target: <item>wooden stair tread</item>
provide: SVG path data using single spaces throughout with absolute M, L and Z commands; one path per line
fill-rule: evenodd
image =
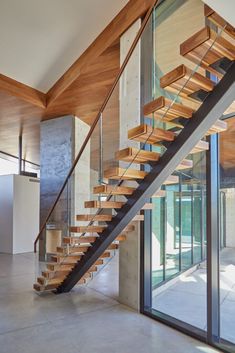
M 170 175 L 165 181 L 163 184 L 164 185 L 178 184 L 179 182 L 179 177 L 174 175 Z
M 85 214 L 83 215 L 77 215 L 76 218 L 77 221 L 89 221 L 87 222 L 94 221 L 101 221 L 105 222 L 113 220 L 112 219 L 112 215 L 101 214 L 95 215 L 97 214 Z
M 150 203 L 146 203 L 142 208 L 142 210 L 153 210 L 154 208 L 154 204 Z
M 44 277 L 39 277 L 37 278 L 37 282 L 42 285 L 57 285 L 61 284 L 66 276 L 66 275 L 63 276 L 59 278 L 56 278 L 48 279 Z
M 128 131 L 128 139 L 133 140 L 140 142 L 149 144 L 153 144 L 155 145 L 163 141 L 173 141 L 175 137 L 175 135 L 173 132 L 158 128 L 154 128 L 151 126 L 146 124 L 142 124 Z
M 75 233 L 102 233 L 105 228 L 107 228 L 104 226 L 90 225 L 88 226 L 78 226 L 80 227 L 74 226 L 70 227 L 70 232 Z
M 72 236 L 68 237 L 64 237 L 63 239 L 63 243 L 66 244 L 71 244 L 72 241 L 72 243 L 85 244 L 89 244 L 94 242 L 97 238 L 97 236 L 80 236 L 82 237 L 75 236 Z
M 54 271 L 50 270 L 45 270 L 47 271 L 42 271 L 42 276 L 48 279 L 59 277 L 66 276 L 72 271 L 70 270 L 65 270 L 67 271 L 61 270 Z
M 131 195 L 135 190 L 135 188 L 122 186 L 103 185 L 101 185 L 93 188 L 93 194 L 113 195 Z
M 224 32 L 231 36 L 231 37 L 235 39 L 235 28 L 226 21 L 220 16 L 212 9 L 207 5 L 205 3 L 204 7 L 204 11 L 205 17 L 207 17 L 209 20 L 220 28 L 224 30 Z
M 166 191 L 164 190 L 159 190 L 153 194 L 152 197 L 153 198 L 159 198 L 167 196 L 166 195 Z
M 171 93 L 180 94 L 180 96 L 194 100 L 190 95 L 197 92 L 202 91 L 206 94 L 210 92 L 214 89 L 215 84 L 208 78 L 202 75 L 197 72 L 194 72 L 186 66 L 182 64 L 162 77 L 160 80 L 160 84 L 161 88 L 165 89 Z
M 112 180 L 129 180 L 144 179 L 147 174 L 146 172 L 129 168 L 128 169 L 116 167 L 115 167 L 104 171 L 104 176 L 109 179 Z
M 81 259 L 82 255 L 75 255 L 71 254 L 67 254 L 63 256 L 59 255 L 53 255 L 51 258 L 51 260 L 55 262 L 61 264 L 59 263 L 66 264 L 74 264 L 78 262 Z
M 223 120 L 218 119 L 214 125 L 210 128 L 206 134 L 206 136 L 209 135 L 217 133 L 220 133 L 226 131 L 228 127 L 228 125 L 226 121 L 221 121 Z
M 216 34 L 210 27 L 206 27 L 201 30 L 188 39 L 180 45 L 180 54 L 198 65 L 199 64 L 203 68 L 220 77 L 224 76 L 216 69 L 211 66 L 221 59 L 225 58 L 231 61 L 235 60 L 235 48 L 231 42 L 220 36 L 216 38 Z
M 71 253 L 84 253 L 89 249 L 90 245 L 82 246 L 78 245 L 80 246 L 73 246 L 69 248 L 69 249 L 68 251 L 67 246 L 65 247 L 57 247 L 57 252 L 63 254 L 67 254 L 68 252 Z
M 90 244 L 94 242 L 97 238 L 98 237 L 89 236 L 75 237 L 77 236 L 73 236 L 69 237 L 65 237 L 63 238 L 63 242 L 66 244 Z M 123 235 L 121 235 L 117 237 L 116 240 L 121 241 L 125 240 L 126 239 L 121 236 Z
M 144 221 L 144 215 L 136 215 L 133 219 L 132 221 L 135 222 L 140 221 Z
M 160 157 L 160 154 L 155 152 L 148 151 L 130 147 L 128 147 L 115 153 L 115 159 L 121 161 L 137 163 L 144 164 L 142 163 L 154 162 L 158 161 Z
M 91 201 L 87 201 L 84 203 L 84 207 L 86 208 L 109 209 L 117 209 L 121 208 L 124 204 L 124 202 L 108 201 L 98 201 L 95 200 Z M 105 175 L 105 172 L 104 173 Z
M 120 175 L 124 175 L 123 174 L 125 170 L 126 169 L 120 168 L 112 168 L 112 174 L 110 171 L 110 175 L 112 175 L 111 179 L 116 179 L 120 178 Z M 164 185 L 174 184 L 178 183 L 178 177 L 173 175 L 171 175 L 164 183 Z M 128 169 L 127 171 L 131 172 L 128 175 L 128 180 L 133 180 L 137 179 L 136 176 L 136 172 L 140 172 L 138 170 L 132 169 L 133 170 Z M 142 172 L 142 179 L 144 179 L 144 177 L 149 173 L 143 172 Z M 137 178 L 140 179 L 140 176 Z M 124 205 L 124 202 L 121 203 Z M 115 173 L 116 171 L 116 175 Z M 105 200 L 104 202 L 106 202 Z
M 50 263 L 47 263 L 46 266 L 48 270 L 53 271 L 67 271 L 72 269 L 73 267 L 73 266 L 71 263 L 70 265 L 66 264 L 61 264 L 54 262 Z
M 201 140 L 197 143 L 197 144 L 192 150 L 190 153 L 190 154 L 199 153 L 206 151 L 209 149 L 209 143 L 205 141 Z
M 39 283 L 35 283 L 33 286 L 34 290 L 39 291 L 37 292 L 42 292 L 52 290 L 57 288 L 62 282 L 63 281 L 56 281 L 56 280 L 52 282 L 53 281 L 51 280 L 50 280 L 51 282 L 43 285 Z M 80 284 L 85 284 L 86 282 L 87 281 L 83 278 L 77 283 Z
M 163 118 L 163 121 L 169 121 L 169 122 L 177 118 L 183 117 L 184 118 L 191 118 L 194 111 L 193 109 L 181 104 L 174 102 L 171 100 L 162 96 L 145 105 L 143 110 L 144 116 L 151 118 L 154 116 L 154 118 L 161 119 Z M 163 117 L 164 114 L 164 119 Z
M 193 161 L 188 159 L 184 159 L 179 165 L 177 168 L 177 170 L 181 170 L 190 169 L 193 167 Z

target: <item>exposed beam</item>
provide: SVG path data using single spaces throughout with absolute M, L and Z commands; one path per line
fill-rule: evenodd
M 130 0 L 128 3 L 113 20 L 97 38 L 88 48 L 74 63 L 65 73 L 53 86 L 47 93 L 47 104 L 48 106 L 54 102 L 81 74 L 86 68 L 110 46 L 139 18 L 145 14 L 152 4 L 154 0 Z
M 43 108 L 47 107 L 46 106 L 46 95 L 43 93 L 37 90 L 19 82 L 4 75 L 0 74 L 0 91 L 2 91 L 7 93 L 12 96 L 14 96 L 34 105 Z

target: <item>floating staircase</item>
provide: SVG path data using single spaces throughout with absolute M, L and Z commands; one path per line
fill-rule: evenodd
M 179 92 L 179 98 L 198 103 L 198 110 L 193 109 L 189 106 L 161 96 L 145 105 L 142 111 L 146 121 L 138 126 L 131 128 L 127 133 L 130 143 L 134 141 L 143 144 L 150 150 L 127 147 L 116 152 L 114 158 L 116 165 L 121 161 L 122 167 L 109 168 L 104 171 L 105 184 L 98 185 L 93 188 L 93 194 L 100 199 L 84 202 L 84 209 L 88 210 L 99 209 L 98 213 L 77 215 L 75 220 L 83 225 L 70 227 L 69 236 L 63 238 L 62 246 L 57 247 L 57 252 L 51 256 L 51 260 L 33 286 L 36 291 L 56 290 L 57 293 L 66 292 L 72 289 L 75 284 L 86 284 L 104 263 L 105 259 L 111 256 L 111 252 L 117 250 L 120 242 L 125 240 L 128 233 L 135 229 L 134 221 L 139 222 L 144 220 L 144 216 L 137 213 L 142 209 L 152 209 L 153 205 L 148 201 L 152 197 L 165 197 L 165 191 L 160 189 L 162 185 L 176 184 L 180 181 L 178 176 L 173 174 L 175 170 L 190 169 L 194 166 L 191 159 L 184 159 L 189 154 L 195 154 L 209 150 L 209 143 L 203 139 L 207 135 L 224 132 L 227 128 L 226 122 L 219 120 L 224 108 L 229 101 L 228 96 L 234 87 L 235 75 L 235 47 L 226 39 L 217 35 L 211 28 L 205 27 L 180 45 L 180 53 L 183 57 L 200 66 L 200 72 L 195 72 L 183 64 L 163 76 L 160 80 L 161 88 L 174 94 Z M 225 21 L 212 10 L 205 6 L 205 16 L 220 27 L 225 27 L 226 32 L 235 39 L 235 32 L 233 27 L 226 25 Z M 217 76 L 220 81 L 216 86 L 208 77 L 203 75 L 203 69 Z M 123 163 L 136 164 L 138 168 L 130 167 L 124 168 Z M 164 128 L 163 123 L 170 123 L 170 128 Z M 159 147 L 158 152 L 152 151 L 155 147 Z M 113 185 L 114 181 L 118 181 L 118 185 Z M 148 171 L 143 168 L 148 164 Z M 88 222 L 87 227 L 82 224 Z M 75 236 L 71 234 L 80 234 Z

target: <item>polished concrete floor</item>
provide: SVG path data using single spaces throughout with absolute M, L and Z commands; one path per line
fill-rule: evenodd
M 0 254 L 0 353 L 47 353 L 51 352 L 70 353 L 117 353 L 152 353 L 171 353 L 197 353 L 211 353 L 217 351 L 168 327 L 135 312 L 117 302 L 117 284 L 114 284 L 117 277 L 117 260 L 108 264 L 98 276 L 86 287 L 77 287 L 70 293 L 57 296 L 53 294 L 38 295 L 31 289 L 35 278 L 35 268 L 38 261 L 33 254 L 14 255 L 16 256 Z M 108 279 L 109 285 L 104 284 Z
M 160 291 L 156 290 L 153 295 L 153 307 L 159 311 L 167 314 L 204 330 L 207 328 L 206 319 L 207 301 L 207 284 L 206 265 L 205 263 L 194 271 L 187 275 L 179 277 L 178 279 L 168 283 L 165 290 L 160 289 Z M 220 263 L 220 309 L 221 321 L 220 323 L 221 337 L 231 342 L 235 343 L 235 258 L 235 248 L 226 248 L 221 252 Z

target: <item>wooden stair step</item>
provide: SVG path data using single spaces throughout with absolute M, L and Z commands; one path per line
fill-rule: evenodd
M 103 185 L 101 185 L 93 188 L 93 194 L 112 195 L 131 195 L 135 190 L 135 188 L 122 186 Z M 111 217 L 110 221 L 112 219 Z
M 166 195 L 166 191 L 164 190 L 159 190 L 153 194 L 152 197 L 153 198 L 159 198 L 167 196 Z
M 193 162 L 192 160 L 184 159 L 177 168 L 177 170 L 181 170 L 190 169 L 193 167 Z
M 100 259 L 98 259 L 94 264 L 93 266 L 100 266 L 104 264 L 104 260 Z
M 217 133 L 219 133 L 223 132 L 227 130 L 228 126 L 227 122 L 223 121 L 219 119 L 208 131 L 206 135 L 206 136 L 209 135 Z
M 56 289 L 62 282 L 62 281 L 57 280 L 59 281 L 54 280 L 53 283 L 51 279 L 50 282 L 44 285 L 43 285 L 39 283 L 35 283 L 33 286 L 34 290 L 39 291 L 37 292 L 42 292 Z M 86 280 L 85 279 L 81 279 L 78 283 L 79 284 L 85 284 L 86 282 Z
M 116 167 L 115 167 L 104 171 L 104 176 L 109 179 L 112 180 L 129 180 L 144 179 L 147 174 L 146 172 L 129 168 L 128 169 Z
M 215 85 L 210 79 L 190 69 L 186 66 L 182 64 L 162 77 L 160 80 L 160 84 L 161 88 L 165 89 L 171 93 L 180 94 L 180 96 L 194 100 L 195 95 L 198 91 L 198 97 L 201 97 L 203 101 L 207 94 L 213 90 Z M 200 98 L 195 100 L 197 101 L 201 99 Z
M 219 69 L 214 66 L 216 63 L 225 58 L 230 62 L 231 61 L 235 60 L 235 48 L 231 42 L 220 36 L 216 37 L 216 33 L 210 28 L 207 26 L 195 34 L 180 45 L 180 54 L 213 74 L 219 77 L 223 76 Z
M 135 230 L 135 226 L 132 224 L 127 225 L 124 229 L 124 232 L 131 232 Z
M 146 203 L 143 207 L 142 210 L 153 210 L 154 208 L 154 204 L 150 203 Z
M 124 234 L 122 234 L 118 236 L 115 240 L 121 242 L 122 242 L 126 241 L 126 235 Z
M 224 30 L 223 31 L 235 39 L 235 28 L 226 21 L 212 9 L 207 5 L 205 3 L 204 7 L 204 11 L 205 17 L 206 17 L 213 23 L 220 28 Z
M 73 264 L 61 264 L 53 262 L 54 263 L 47 263 L 46 266 L 48 270 L 53 271 L 71 271 L 72 267 L 73 269 Z
M 87 222 L 94 221 L 101 221 L 105 222 L 113 220 L 112 219 L 112 215 L 100 214 L 97 215 L 93 214 L 86 214 L 84 215 L 77 215 L 76 218 L 77 221 L 89 221 Z
M 137 221 L 144 221 L 144 215 L 136 215 L 133 219 L 132 221 L 136 222 Z
M 208 150 L 209 148 L 209 143 L 205 141 L 201 140 L 197 143 L 197 144 L 192 150 L 190 153 L 191 154 L 200 153 Z
M 119 247 L 119 245 L 114 243 L 108 246 L 110 247 L 106 248 L 109 250 L 117 250 Z
M 111 253 L 107 251 L 105 251 L 100 257 L 99 259 L 108 258 L 110 258 L 111 257 Z
M 83 236 L 81 237 L 64 237 L 63 240 L 64 243 L 67 244 L 71 245 L 76 244 L 92 244 L 97 238 L 98 237 L 88 236 Z M 119 236 L 115 239 L 119 241 L 123 241 L 125 240 L 125 236 L 123 239 L 122 235 Z
M 160 154 L 155 152 L 148 151 L 130 147 L 129 147 L 115 153 L 115 159 L 120 161 L 137 163 L 141 164 L 145 163 L 154 162 L 158 161 L 160 157 Z
M 56 278 L 66 276 L 72 271 L 70 270 L 65 270 L 67 271 L 61 270 L 55 271 L 47 270 L 46 271 L 42 271 L 42 276 L 48 279 Z
M 90 225 L 88 226 L 80 226 L 78 227 L 74 226 L 70 227 L 70 232 L 75 233 L 102 233 L 105 228 L 107 228 L 104 226 Z
M 86 208 L 107 209 L 117 209 L 121 208 L 124 204 L 124 202 L 108 201 L 99 201 L 93 200 L 95 201 L 87 201 L 84 203 L 84 207 Z
M 157 145 L 159 142 L 168 141 L 173 141 L 175 137 L 175 135 L 173 132 L 158 128 L 155 128 L 149 125 L 145 124 L 142 124 L 128 131 L 128 139 L 133 140 L 144 143 Z
M 63 277 L 48 279 L 42 276 L 43 277 L 39 277 L 38 276 L 37 281 L 39 284 L 44 286 L 45 285 L 58 285 L 62 283 L 66 276 L 66 275 L 61 276 Z
M 35 283 L 33 286 L 34 290 L 36 290 L 38 292 L 42 292 L 56 289 L 59 285 L 61 283 L 55 284 L 57 283 L 53 284 L 42 285 L 38 283 Z
M 194 112 L 194 110 L 193 109 L 181 104 L 177 103 L 173 103 L 172 100 L 166 98 L 162 96 L 145 105 L 143 110 L 144 116 L 151 118 L 161 119 L 163 118 L 163 121 L 171 121 L 178 118 L 182 117 L 187 119 L 191 118 Z
M 55 262 L 61 264 L 59 263 L 66 264 L 74 264 L 80 260 L 82 256 L 82 255 L 71 256 L 71 255 L 62 256 L 58 255 L 53 255 L 51 258 L 51 260 Z
M 113 176 L 108 178 L 116 180 L 127 170 L 123 169 L 125 168 L 120 168 L 116 167 L 117 168 L 112 168 L 112 171 L 110 168 L 109 172 L 106 173 Z M 164 183 L 164 185 L 166 185 L 178 183 L 178 178 L 179 177 L 171 175 Z M 138 178 L 134 178 L 134 177 L 136 174 L 136 172 L 140 172 L 139 171 L 131 169 L 128 169 L 127 172 L 131 172 L 128 175 L 129 179 L 127 180 L 134 180 Z M 142 175 L 142 179 L 149 173 L 145 172 L 144 172 L 140 171 L 143 173 Z M 139 178 L 140 180 L 140 175 L 138 174 L 139 176 L 138 180 Z M 132 174 L 134 176 L 131 178 Z M 123 204 L 124 206 L 124 203 Z
M 170 175 L 163 184 L 164 185 L 178 184 L 179 182 L 179 177 L 174 175 Z
M 68 249 L 66 245 L 66 247 L 57 247 L 57 252 L 63 254 L 67 254 L 68 252 L 71 253 L 84 253 L 89 249 L 90 245 L 83 246 L 79 245 L 80 246 L 73 246 Z
M 90 244 L 94 242 L 97 238 L 97 236 L 84 236 L 78 237 L 74 236 L 76 237 L 64 237 L 63 239 L 63 243 L 66 244 L 71 244 L 75 243 L 80 244 Z

